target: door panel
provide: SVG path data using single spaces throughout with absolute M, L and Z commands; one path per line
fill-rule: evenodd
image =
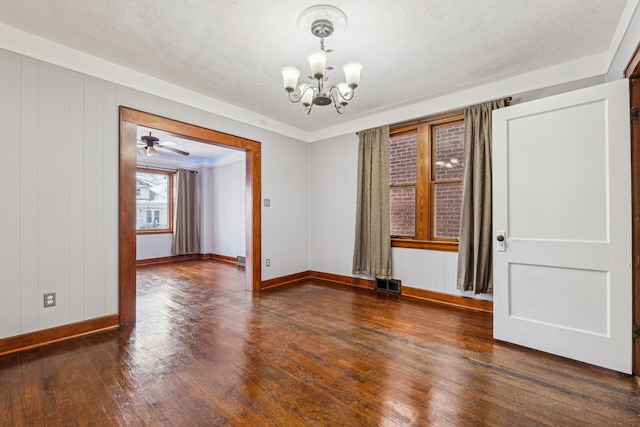
M 493 188 L 494 236 L 501 230 L 506 230 L 506 250 L 499 253 L 494 245 L 494 334 L 496 338 L 627 373 L 631 373 L 631 204 L 628 81 L 622 80 L 493 111 Z

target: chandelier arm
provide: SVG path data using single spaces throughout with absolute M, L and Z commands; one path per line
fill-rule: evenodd
M 342 95 L 342 99 L 343 97 L 346 101 L 350 101 L 353 99 L 355 91 L 355 88 L 350 88 L 350 90 L 347 95 Z
M 289 98 L 290 102 L 295 103 L 296 103 L 300 102 L 302 98 L 302 94 L 300 95 L 296 94 L 292 91 L 287 91 L 288 93 Z
M 333 85 L 329 87 L 328 92 L 330 96 L 334 106 L 336 110 L 339 114 L 343 114 L 345 109 L 346 104 L 339 102 L 340 97 L 340 93 L 338 88 L 334 85 Z

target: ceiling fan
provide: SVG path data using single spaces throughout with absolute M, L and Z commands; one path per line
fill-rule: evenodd
M 159 139 L 157 137 L 153 137 L 149 131 L 149 136 L 145 135 L 141 136 L 141 141 L 138 142 L 138 151 L 143 155 L 150 157 L 157 157 L 159 154 L 157 149 L 170 151 L 185 156 L 190 156 L 188 152 L 167 146 L 167 144 L 176 144 L 172 142 L 159 143 Z

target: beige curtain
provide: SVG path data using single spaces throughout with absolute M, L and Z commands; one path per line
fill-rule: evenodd
M 358 185 L 355 242 L 352 273 L 378 278 L 391 278 L 390 214 L 389 193 L 389 126 L 359 132 L 358 177 Z
M 491 126 L 492 110 L 506 106 L 505 99 L 472 106 L 465 110 L 465 156 L 464 185 L 459 246 L 457 285 L 458 289 L 465 290 L 472 290 L 475 294 L 482 293 L 493 293 L 492 260 L 492 211 Z
M 177 255 L 196 253 L 200 253 L 200 247 L 198 226 L 197 219 L 197 172 L 183 169 L 178 169 L 177 174 L 175 219 L 174 224 L 174 235 L 171 253 Z

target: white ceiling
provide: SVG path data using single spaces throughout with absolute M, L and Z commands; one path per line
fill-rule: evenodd
M 289 103 L 282 86 L 280 67 L 293 64 L 307 74 L 306 54 L 320 45 L 307 28 L 299 29 L 296 21 L 303 10 L 318 3 L 312 0 L 121 0 L 1 0 L 0 5 L 0 22 L 123 66 L 155 77 L 303 131 L 309 132 L 363 118 L 379 112 L 570 61 L 605 53 L 610 49 L 626 0 L 330 0 L 331 5 L 340 8 L 348 18 L 347 29 L 326 38 L 326 48 L 333 49 L 328 64 L 335 67 L 330 82 L 342 80 L 341 66 L 352 59 L 363 63 L 361 83 L 344 115 L 339 116 L 332 107 L 316 107 L 308 117 L 301 106 Z

